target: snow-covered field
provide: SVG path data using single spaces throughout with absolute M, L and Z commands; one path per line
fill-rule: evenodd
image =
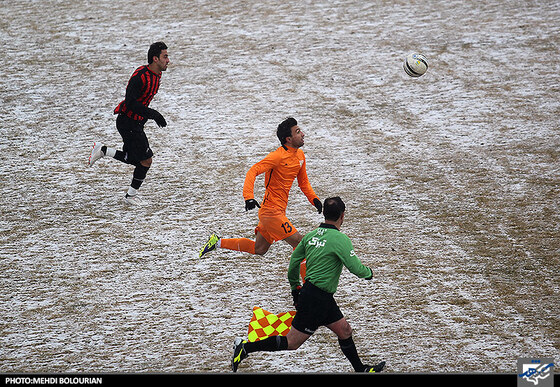
M 213 230 L 225 237 L 252 237 L 258 213 L 245 211 L 241 191 L 246 169 L 278 146 L 274 128 L 288 115 L 296 117 L 305 133 L 309 179 L 320 198 L 340 194 L 348 206 L 345 228 L 363 262 L 375 269 L 371 283 L 344 272 L 336 299 L 354 329 L 355 342 L 365 362 L 387 361 L 387 372 L 514 372 L 519 357 L 560 357 L 560 159 L 560 3 L 556 1 L 259 1 L 226 1 L 147 2 L 97 0 L 51 1 L 11 0 L 0 7 L 0 37 L 4 54 L 0 91 L 0 372 L 162 372 L 169 373 L 228 372 L 233 339 L 246 334 L 253 305 L 278 313 L 292 309 L 286 271 L 291 250 L 284 242 L 274 245 L 264 258 L 220 250 L 199 261 L 197 252 Z M 150 42 L 165 40 L 172 61 L 152 106 L 166 116 L 169 126 L 161 130 L 151 121 L 145 128 L 156 157 L 141 191 L 149 206 L 129 209 L 122 200 L 133 169 L 114 160 L 101 160 L 91 169 L 85 165 L 94 139 L 120 148 L 113 109 L 123 97 L 130 73 L 144 62 Z M 238 372 L 351 372 L 332 332 L 322 329 L 296 352 L 251 354 Z M 313 229 L 322 220 L 295 185 L 287 214 L 302 233 Z M 423 52 L 431 65 L 426 75 L 418 79 L 406 77 L 401 60 L 412 51 Z M 257 180 L 258 200 L 263 192 L 262 177 Z

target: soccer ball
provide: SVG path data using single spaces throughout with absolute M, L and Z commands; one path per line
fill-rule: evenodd
M 405 59 L 403 65 L 404 70 L 409 76 L 414 77 L 419 77 L 423 75 L 427 71 L 428 67 L 428 63 L 426 58 L 424 55 L 416 53 L 410 53 Z

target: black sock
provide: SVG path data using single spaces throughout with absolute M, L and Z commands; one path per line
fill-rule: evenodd
M 113 158 L 125 163 L 128 163 L 127 159 L 127 155 L 125 152 L 118 150 L 116 150 L 116 153 L 114 157 Z
M 133 173 L 133 179 L 131 185 L 134 189 L 139 189 L 145 178 L 150 167 L 146 167 L 140 164 L 138 164 L 135 169 Z
M 252 342 L 248 342 L 243 345 L 247 353 L 255 352 L 260 351 L 280 351 L 288 349 L 288 342 L 286 336 L 272 336 L 262 340 Z
M 356 372 L 363 372 L 365 367 L 361 361 L 357 352 L 355 344 L 352 337 L 343 340 L 339 339 L 339 344 L 342 351 L 349 361 Z

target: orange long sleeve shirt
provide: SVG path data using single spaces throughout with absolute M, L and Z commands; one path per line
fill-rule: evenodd
M 295 178 L 297 177 L 299 187 L 305 195 L 311 204 L 313 204 L 313 199 L 318 198 L 311 186 L 306 171 L 306 162 L 304 153 L 301 149 L 297 149 L 286 146 L 281 146 L 269 154 L 263 159 L 252 166 L 247 173 L 244 183 L 243 190 L 243 196 L 245 200 L 254 199 L 254 184 L 257 176 L 265 172 L 265 186 L 266 190 L 261 205 L 260 213 L 276 214 L 280 212 L 285 213 L 288 201 L 289 193 Z

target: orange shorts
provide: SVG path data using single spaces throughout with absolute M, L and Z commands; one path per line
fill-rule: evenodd
M 277 241 L 283 240 L 297 232 L 297 230 L 287 218 L 284 214 L 263 214 L 259 213 L 259 224 L 255 229 L 255 233 L 259 233 L 266 239 L 268 243 L 272 244 Z

